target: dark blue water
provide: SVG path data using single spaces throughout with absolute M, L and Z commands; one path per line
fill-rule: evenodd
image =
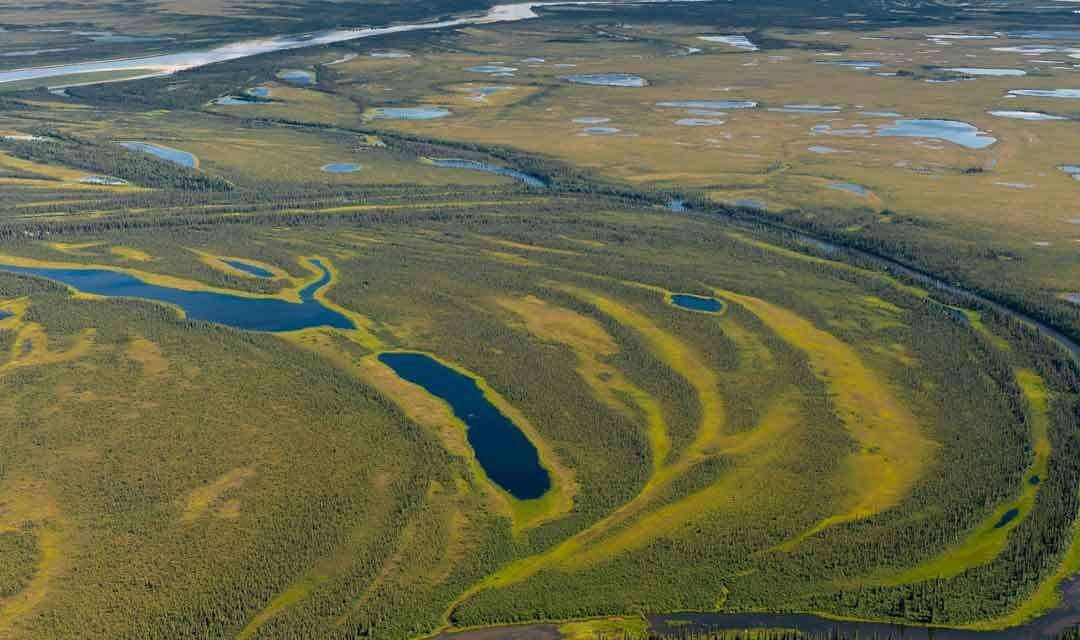
M 188 319 L 206 321 L 245 330 L 271 332 L 282 332 L 321 326 L 349 329 L 355 329 L 353 322 L 343 315 L 323 305 L 314 298 L 315 293 L 330 282 L 330 273 L 318 260 L 311 260 L 312 264 L 323 273 L 321 279 L 300 291 L 301 302 L 297 303 L 275 298 L 252 298 L 229 294 L 203 291 L 188 291 L 150 284 L 124 272 L 99 269 L 34 268 L 0 265 L 0 270 L 43 277 L 63 283 L 82 292 L 109 297 L 140 298 L 174 305 L 182 309 Z
M 1040 477 L 1038 475 L 1034 475 L 1029 478 L 1029 484 L 1034 485 L 1038 485 L 1041 481 Z
M 497 166 L 475 161 L 462 159 L 433 159 L 432 163 L 436 166 L 444 168 L 451 168 L 482 171 L 516 179 L 531 187 L 542 188 L 549 186 L 543 179 L 508 167 Z
M 999 529 L 1003 527 L 1016 518 L 1019 514 L 1019 509 L 1013 508 L 1006 512 L 1001 518 L 994 528 Z
M 674 305 L 684 309 L 701 312 L 716 313 L 722 311 L 724 306 L 723 303 L 713 298 L 704 297 L 686 294 L 675 294 L 671 296 L 671 300 Z
M 237 260 L 222 259 L 222 262 L 234 268 L 255 276 L 263 278 L 273 278 L 275 274 L 270 271 L 249 263 L 244 262 Z
M 12 313 L 8 311 L 4 310 L 0 310 L 0 320 L 3 320 L 7 318 L 12 316 Z
M 523 500 L 539 498 L 550 488 L 550 476 L 540 464 L 536 448 L 514 424 L 489 402 L 473 379 L 421 353 L 381 353 L 379 360 L 393 369 L 398 376 L 423 388 L 449 404 L 456 417 L 467 425 L 467 437 L 481 466 L 490 479 L 516 498 Z

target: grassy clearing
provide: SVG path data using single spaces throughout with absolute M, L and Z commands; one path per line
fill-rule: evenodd
M 803 540 L 826 528 L 872 516 L 896 505 L 920 476 L 938 445 L 925 437 L 913 415 L 878 378 L 877 374 L 865 366 L 854 349 L 790 311 L 752 297 L 716 289 L 717 294 L 749 310 L 790 343 L 806 353 L 816 374 L 823 378 L 835 398 L 835 404 L 849 433 L 859 446 L 846 460 L 844 481 L 852 496 L 844 511 L 827 518 L 802 535 L 784 544 L 783 548 L 789 550 Z

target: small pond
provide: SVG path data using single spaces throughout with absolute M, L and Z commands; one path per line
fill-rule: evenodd
M 311 264 L 322 273 L 320 279 L 300 291 L 301 302 L 292 302 L 273 297 L 249 297 L 235 294 L 206 291 L 192 291 L 151 284 L 125 272 L 103 269 L 43 268 L 0 265 L 0 270 L 42 277 L 65 284 L 81 292 L 108 297 L 135 298 L 170 304 L 180 308 L 188 319 L 205 321 L 250 331 L 281 332 L 324 326 L 346 329 L 355 329 L 353 322 L 342 314 L 324 305 L 315 298 L 315 294 L 330 282 L 330 273 L 319 260 L 310 260 Z
M 724 304 L 720 301 L 710 297 L 706 297 L 688 294 L 672 294 L 670 298 L 671 303 L 676 306 L 683 309 L 699 312 L 712 313 L 718 313 L 724 309 Z
M 515 424 L 490 402 L 474 379 L 422 353 L 391 352 L 378 355 L 379 361 L 388 366 L 400 377 L 419 386 L 448 404 L 456 417 L 467 425 L 466 435 L 480 465 L 491 480 L 516 498 L 523 500 L 535 499 L 543 496 L 551 486 L 551 480 L 547 471 L 541 466 L 536 448 Z
M 985 68 L 963 67 L 945 68 L 943 70 L 968 76 L 981 77 L 1013 77 L 1026 76 L 1027 72 L 1021 69 L 1001 68 Z
M 612 135 L 621 132 L 621 129 L 614 127 L 587 127 L 583 129 L 583 133 L 590 135 Z
M 1029 121 L 1042 121 L 1067 120 L 1068 118 L 1053 115 L 1040 112 L 1036 112 L 1019 110 L 990 110 L 987 114 L 997 117 Z
M 749 109 L 757 107 L 758 103 L 754 101 L 744 100 L 729 100 L 707 101 L 694 100 L 692 101 L 667 101 L 655 103 L 657 107 L 676 108 L 701 109 L 719 110 L 732 109 Z
M 611 121 L 611 118 L 605 117 L 580 117 L 575 119 L 571 122 L 578 124 L 601 124 L 606 123 Z
M 1057 98 L 1074 99 L 1080 99 L 1080 89 L 1018 89 L 1018 90 L 1009 90 L 1008 95 L 1030 97 Z
M 718 119 L 698 118 L 682 118 L 684 119 L 679 119 L 674 122 L 677 126 L 702 127 L 703 126 L 717 126 L 724 125 L 726 121 Z
M 323 172 L 339 174 L 358 172 L 362 170 L 362 165 L 356 163 L 340 162 L 326 164 L 320 168 Z
M 477 161 L 462 159 L 432 159 L 431 163 L 437 167 L 481 171 L 513 178 L 518 180 L 531 187 L 540 188 L 546 187 L 547 183 L 540 177 L 528 174 L 512 168 L 493 165 Z
M 855 194 L 861 196 L 867 196 L 869 193 L 867 189 L 863 186 L 851 183 L 834 183 L 827 185 L 828 189 L 839 190 Z
M 1061 171 L 1068 174 L 1077 180 L 1080 180 L 1080 166 L 1074 165 L 1059 165 L 1058 168 Z
M 277 77 L 291 84 L 299 86 L 307 86 L 314 85 L 316 81 L 316 76 L 313 71 L 297 69 L 285 69 L 277 72 Z
M 398 120 L 429 120 L 443 118 L 452 114 L 448 109 L 434 107 L 385 107 L 373 109 L 373 117 L 377 119 Z
M 647 81 L 642 77 L 630 74 L 620 73 L 607 73 L 605 74 L 584 74 L 565 76 L 560 79 L 576 84 L 600 86 L 625 87 L 643 87 L 647 85 Z
M 193 168 L 197 166 L 197 159 L 193 154 L 173 148 L 155 144 L 142 142 L 120 142 L 120 146 L 130 150 L 144 152 L 163 160 L 175 163 L 186 167 Z

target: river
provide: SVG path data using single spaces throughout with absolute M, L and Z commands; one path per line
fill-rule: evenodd
M 81 62 L 52 66 L 30 67 L 0 72 L 0 84 L 13 82 L 101 73 L 131 72 L 131 76 L 119 79 L 137 79 L 167 75 L 215 63 L 240 59 L 267 53 L 320 46 L 398 33 L 521 21 L 539 17 L 536 9 L 555 6 L 620 4 L 601 0 L 558 0 L 542 2 L 529 2 L 495 5 L 483 14 L 436 21 L 399 24 L 390 26 L 332 30 L 294 35 L 285 35 L 241 41 L 212 48 L 139 57 Z M 106 79 L 76 78 L 57 86 L 72 86 L 119 81 L 115 76 Z M 706 2 L 712 0 L 631 0 L 622 4 L 649 4 L 675 2 Z

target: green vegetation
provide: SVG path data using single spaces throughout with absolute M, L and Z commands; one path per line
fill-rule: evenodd
M 822 116 L 747 109 L 713 132 L 683 129 L 657 101 L 753 98 L 768 106 L 818 101 L 980 121 L 1001 80 L 976 80 L 947 114 L 932 83 L 812 65 L 827 52 L 858 56 L 872 36 L 891 60 L 926 47 L 926 32 L 962 15 L 971 31 L 991 23 L 941 2 L 912 17 L 890 3 L 768 1 L 751 9 L 727 3 L 557 10 L 536 21 L 421 33 L 240 59 L 163 78 L 72 88 L 67 98 L 11 86 L 0 103 L 0 570 L 0 638 L 416 638 L 467 628 L 539 621 L 566 638 L 647 638 L 647 614 L 667 612 L 812 612 L 838 619 L 989 629 L 1020 625 L 1059 605 L 1061 584 L 1080 570 L 1080 366 L 1046 336 L 988 303 L 883 269 L 881 263 L 822 242 L 888 255 L 1080 336 L 1080 312 L 1061 295 L 1077 271 L 1074 245 L 1034 248 L 1030 234 L 1061 232 L 1048 214 L 1005 220 L 1032 201 L 1013 195 L 971 237 L 952 193 L 920 196 L 926 172 L 972 201 L 968 185 L 1020 175 L 1057 197 L 1075 180 L 1042 181 L 1043 162 L 1016 141 L 1023 132 L 1001 124 L 1000 165 L 975 172 L 991 153 L 881 139 L 811 137 Z M 118 271 L 170 288 L 294 302 L 316 277 L 315 257 L 332 275 L 315 300 L 352 320 L 356 329 L 312 327 L 280 334 L 249 332 L 183 318 L 167 305 L 88 295 L 2 266 L 77 267 Z M 465 425 L 439 399 L 399 377 L 377 357 L 391 351 L 423 352 L 472 378 L 485 397 L 531 441 L 553 487 L 539 500 L 517 500 L 490 479 L 469 444 Z M 367 20 L 407 20 L 481 8 L 477 3 L 277 3 L 246 24 L 248 4 L 214 0 L 200 17 L 158 19 L 142 6 L 125 26 L 216 42 L 281 29 L 313 29 Z M 555 64 L 575 64 L 580 73 L 633 71 L 650 79 L 641 90 L 568 85 Z M 454 114 L 441 121 L 365 120 L 371 107 L 446 104 Z M 198 155 L 199 167 L 187 168 L 122 148 L 116 140 L 154 140 Z M 547 189 L 489 173 L 436 167 L 427 158 L 462 158 L 539 175 Z M 715 32 L 745 33 L 764 49 L 750 54 L 697 38 Z M 723 313 L 694 313 L 670 304 L 674 292 L 722 300 Z M 99 25 L 107 14 L 78 2 L 39 10 Z M 867 182 L 874 192 L 856 205 L 827 186 L 840 179 Z M 574 119 L 603 116 L 633 135 L 588 135 Z M 751 629 L 707 638 L 814 638 L 790 629 Z M 290 88 L 274 78 L 282 68 L 314 69 L 316 85 Z M 467 69 L 496 59 L 518 67 L 517 75 L 490 80 Z M 213 105 L 256 85 L 272 88 L 267 103 Z M 801 150 L 825 140 L 851 152 L 812 158 Z M 717 73 L 739 73 L 741 88 L 715 93 Z M 320 167 L 343 160 L 363 165 L 356 174 L 328 174 Z M 725 204 L 732 198 L 763 199 L 769 212 Z M 125 185 L 81 184 L 87 174 L 119 177 Z M 0 21 L 27 25 L 24 12 L 2 7 Z M 410 52 L 409 58 L 364 56 L 375 48 Z M 1021 7 L 1012 19 L 1018 28 L 1039 22 Z M 14 29 L 28 43 L 61 37 Z M 894 173 L 899 156 L 926 170 Z M 258 278 L 226 261 L 241 261 L 266 272 Z M 853 9 L 864 12 L 857 32 L 847 27 Z M 474 99 L 490 81 L 506 91 Z

